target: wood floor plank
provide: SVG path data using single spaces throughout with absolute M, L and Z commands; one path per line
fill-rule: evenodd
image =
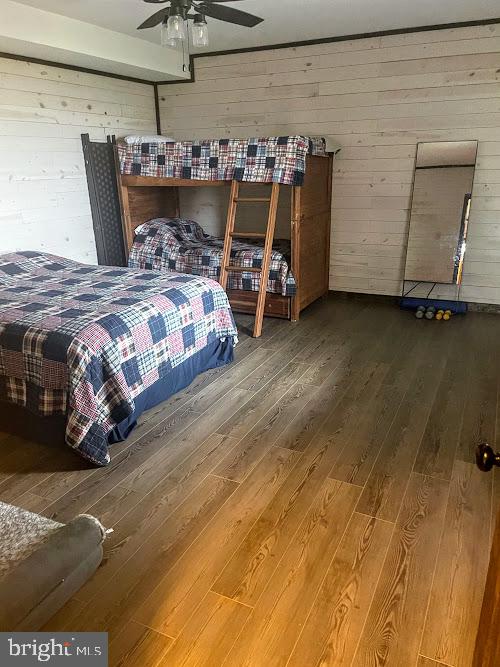
M 45 498 L 49 504 L 55 501 L 67 493 L 72 491 L 75 486 L 83 482 L 95 474 L 95 468 L 86 466 L 79 470 L 66 470 L 62 469 L 55 472 L 40 481 L 33 489 L 37 494 Z
M 173 639 L 133 622 L 129 622 L 115 641 L 111 642 L 109 649 L 109 667 L 159 667 L 165 664 L 167 654 L 173 643 Z
M 112 528 L 139 503 L 143 495 L 124 486 L 118 485 L 112 489 L 101 499 L 88 509 L 88 513 L 96 517 L 107 528 Z
M 190 403 L 193 409 L 201 413 L 212 408 L 215 403 L 237 387 L 240 389 L 252 389 L 243 385 L 248 375 L 256 371 L 268 362 L 269 352 L 263 348 L 258 348 L 243 361 L 233 366 L 229 366 L 223 367 L 229 369 L 223 375 L 218 378 L 216 382 L 212 382 L 198 392 L 192 399 Z
M 263 419 L 247 435 L 240 443 L 235 459 L 226 461 L 217 473 L 240 481 L 249 471 L 265 450 L 279 427 L 281 431 L 277 437 L 276 446 L 293 449 L 304 449 L 314 432 L 314 426 L 319 424 L 334 405 L 338 393 L 344 393 L 352 374 L 353 370 L 349 363 L 343 363 L 339 360 L 340 369 L 325 380 L 323 384 L 317 388 L 305 385 L 302 378 L 287 393 Z M 313 358 L 303 353 L 309 348 L 302 346 L 301 351 L 294 359 L 311 362 Z M 306 415 L 302 415 L 301 427 L 297 428 L 297 416 L 301 415 L 303 408 L 309 408 Z M 265 429 L 265 442 L 262 442 L 261 431 Z M 269 431 L 263 420 L 269 424 L 272 432 Z M 321 401 L 316 400 L 321 390 Z M 278 418 L 279 424 L 275 423 Z M 363 367 L 361 362 L 359 368 Z M 301 437 L 296 436 L 300 433 Z
M 461 430 L 464 407 L 469 391 L 466 381 L 466 369 L 464 363 L 457 363 L 459 352 L 459 345 L 456 341 L 445 368 L 420 446 L 414 467 L 415 471 L 426 475 L 439 477 L 450 480 L 456 451 Z
M 370 402 L 380 387 L 389 370 L 387 364 L 379 362 L 372 362 L 364 365 L 363 370 L 349 386 L 339 402 L 321 424 L 314 435 L 313 442 L 328 440 L 332 442 L 335 440 L 337 453 L 340 453 L 359 420 L 359 410 L 363 410 Z
M 376 459 L 407 390 L 411 385 L 417 364 L 424 352 L 423 345 L 415 344 L 414 337 L 404 336 L 396 343 L 391 343 L 385 357 L 385 363 L 388 364 L 387 372 L 376 391 L 367 402 L 362 405 L 345 442 L 345 448 L 329 475 L 337 479 L 362 486 L 366 483 Z M 414 350 L 412 355 L 407 354 L 408 345 Z
M 285 341 L 291 340 L 295 335 L 313 322 L 324 322 L 327 318 L 333 307 L 328 302 L 320 303 L 314 303 L 301 313 L 300 321 L 296 322 L 288 322 L 284 327 L 282 322 L 274 320 L 274 329 L 262 344 L 267 349 L 279 350 Z M 244 332 L 245 336 L 250 336 L 249 340 L 245 340 L 245 344 L 252 344 L 252 341 L 263 339 L 255 339 L 251 338 L 253 324 L 250 319 L 250 324 L 246 329 L 242 330 L 240 323 L 241 322 L 240 315 L 237 316 L 238 329 L 240 333 Z
M 494 442 L 496 426 L 496 406 L 493 398 L 497 395 L 500 376 L 498 370 L 500 363 L 498 340 L 498 329 L 495 315 L 481 313 L 477 313 L 473 321 L 468 320 L 468 338 L 464 341 L 464 345 L 469 345 L 467 385 L 468 389 L 467 400 L 465 404 L 460 437 L 457 452 L 457 458 L 467 462 L 474 462 L 476 446 L 483 442 Z M 490 326 L 478 326 L 483 322 L 490 324 L 491 317 L 495 319 Z
M 173 468 L 173 460 L 177 464 L 191 454 L 232 415 L 251 400 L 251 392 L 244 390 L 234 389 L 229 395 L 223 398 L 213 406 L 211 410 L 201 414 L 195 420 L 191 421 L 186 428 L 182 428 L 179 434 L 166 439 L 162 432 L 154 439 L 159 440 L 160 447 L 129 473 L 120 483 L 132 489 L 150 488 L 162 479 L 166 468 Z
M 47 508 L 46 513 L 51 518 L 62 521 L 69 520 L 77 514 L 85 511 L 99 500 L 108 492 L 133 472 L 136 472 L 143 462 L 149 460 L 159 447 L 165 447 L 165 440 L 174 439 L 176 434 L 180 433 L 201 416 L 188 408 L 182 411 L 171 420 L 165 421 L 160 428 L 149 433 L 130 448 L 112 460 L 108 466 L 94 470 L 92 474 L 86 477 L 74 487 L 67 491 Z M 169 452 L 173 457 L 174 453 L 170 448 Z
M 111 465 L 93 469 L 68 448 L 51 447 L 0 434 L 0 500 L 10 499 L 26 508 L 63 521 L 89 510 L 115 529 L 105 542 L 103 565 L 43 629 L 50 631 L 109 631 L 112 664 L 218 667 L 271 667 L 289 662 L 288 667 L 333 667 L 344 664 L 401 667 L 462 667 L 451 662 L 462 648 L 464 664 L 477 618 L 477 596 L 482 594 L 480 580 L 469 572 L 473 558 L 489 554 L 491 536 L 488 523 L 500 506 L 500 476 L 465 474 L 479 437 L 500 449 L 499 357 L 500 317 L 471 312 L 448 323 L 419 321 L 389 300 L 332 296 L 309 306 L 296 324 L 266 317 L 262 338 L 252 339 L 253 316 L 237 315 L 240 337 L 233 364 L 206 372 L 173 398 L 144 414 L 128 440 L 111 446 Z M 425 628 L 431 640 L 450 653 L 438 661 L 420 646 Z M 344 468 L 346 479 L 334 480 L 328 475 Z M 489 503 L 479 480 L 493 488 Z M 449 469 L 452 462 L 456 469 L 451 483 Z
M 169 517 L 150 535 L 143 535 L 142 544 L 122 566 L 115 573 L 112 567 L 108 568 L 105 576 L 101 576 L 101 571 L 78 591 L 78 597 L 82 599 L 83 607 L 70 608 L 62 615 L 65 626 L 69 623 L 72 629 L 77 631 L 90 630 L 109 632 L 111 639 L 115 637 L 132 618 L 142 602 L 152 593 L 158 583 L 204 531 L 206 526 L 231 495 L 236 485 L 230 481 L 208 475 L 192 494 L 180 505 L 175 513 Z
M 165 659 L 165 664 L 177 667 L 205 667 L 211 665 L 215 667 L 222 665 L 228 653 L 242 629 L 251 611 L 250 608 L 209 591 L 195 611 L 181 636 L 174 643 Z
M 350 519 L 359 494 L 357 487 L 333 480 L 325 480 L 318 491 L 315 501 L 292 543 L 283 556 L 283 567 L 277 572 L 257 603 L 224 664 L 233 667 L 264 665 L 271 667 L 285 666 L 292 651 L 296 640 L 312 606 L 327 570 Z
M 418 667 L 451 667 L 443 663 L 435 661 L 424 656 L 420 655 L 418 659 L 417 666 Z
M 383 326 L 379 331 L 380 335 L 371 347 L 367 344 L 365 328 L 360 332 L 343 332 L 351 344 L 350 350 L 345 350 L 334 369 L 318 388 L 312 388 L 311 402 L 293 419 L 277 441 L 276 445 L 300 451 L 305 449 L 317 433 L 330 413 L 335 409 L 338 402 L 344 398 L 348 399 L 347 392 L 356 393 L 355 382 L 362 386 L 369 375 L 378 364 L 373 357 L 381 347 L 387 343 L 387 337 L 391 327 L 392 318 L 383 318 Z
M 58 457 L 56 452 L 52 450 L 32 464 L 30 468 L 17 475 L 12 475 L 0 483 L 0 497 L 4 502 L 11 503 L 15 503 L 18 498 L 28 491 L 36 489 L 40 483 L 52 477 L 54 468 L 60 465 L 64 472 L 62 474 L 65 476 L 71 473 L 64 469 L 66 464 L 70 471 L 74 464 L 73 453 L 69 457 L 65 455 L 60 463 L 57 462 Z
M 75 458 L 75 453 L 68 448 L 62 448 L 40 443 L 24 440 L 17 436 L 8 435 L 0 444 L 0 498 L 6 502 L 13 502 L 28 490 L 33 492 L 39 482 L 50 477 L 56 471 L 62 471 L 64 475 L 75 468 L 87 470 L 90 468 L 89 464 L 79 457 Z
M 267 356 L 266 362 L 247 375 L 238 386 L 252 391 L 259 391 L 273 378 L 278 375 L 287 364 L 296 360 L 298 353 L 302 351 L 313 335 L 314 323 L 312 322 L 295 332 L 297 333 L 290 340 L 285 342 L 278 351 L 274 351 L 263 349 Z
M 318 361 L 329 347 L 333 337 L 337 332 L 342 336 L 346 337 L 346 332 L 355 332 L 359 330 L 353 323 L 363 309 L 351 301 L 347 300 L 343 302 L 338 301 L 333 312 L 326 308 L 321 311 L 322 317 L 316 317 L 313 334 L 308 337 L 309 339 L 308 343 L 304 345 L 295 358 L 296 361 L 313 364 L 319 362 Z
M 293 452 L 274 448 L 266 455 L 240 488 L 235 492 L 199 538 L 173 566 L 166 576 L 160 581 L 153 592 L 135 614 L 134 619 L 167 634 L 177 637 L 189 618 L 212 585 L 228 560 L 269 501 L 287 477 L 299 455 Z
M 352 663 L 353 667 L 382 666 L 398 667 L 415 664 L 419 653 L 421 637 L 444 518 L 448 493 L 448 482 L 412 473 L 403 504 L 375 592 L 366 623 L 360 637 L 358 648 Z
M 282 486 L 272 499 L 232 557 L 213 588 L 217 592 L 250 605 L 254 604 L 270 581 L 275 568 L 312 503 L 319 487 L 325 480 L 344 443 L 344 430 L 350 431 L 354 426 L 352 418 L 352 406 L 363 404 L 377 388 L 386 370 L 384 365 L 378 365 L 373 369 L 368 369 L 364 384 L 353 386 L 329 417 Z
M 233 392 L 230 400 L 221 402 L 222 410 L 210 414 L 214 426 L 210 430 L 210 420 L 202 419 L 200 413 L 193 411 L 189 406 L 181 409 L 154 429 L 149 432 L 129 449 L 114 459 L 108 467 L 96 470 L 70 491 L 63 495 L 46 509 L 49 517 L 56 519 L 65 520 L 76 514 L 87 510 L 118 484 L 134 489 L 150 488 L 165 475 L 165 470 L 176 466 L 202 443 L 211 432 L 233 412 L 249 394 L 243 391 Z M 186 429 L 191 426 L 188 436 L 182 436 Z M 187 441 L 189 446 L 182 447 Z
M 217 432 L 240 439 L 250 431 L 253 425 L 263 417 L 303 375 L 308 366 L 292 362 L 287 365 L 260 390 L 252 393 L 252 397 L 226 420 L 222 425 L 218 427 Z
M 354 513 L 345 534 L 332 562 L 311 611 L 288 663 L 286 667 L 347 667 L 351 664 L 358 638 L 364 625 L 393 530 L 392 524 Z
M 224 458 L 216 469 L 214 473 L 239 482 L 243 481 L 270 447 L 274 445 L 285 427 L 311 398 L 306 385 L 299 382 L 293 385 L 256 424 Z
M 378 341 L 391 326 L 395 318 L 394 313 L 389 313 L 387 318 L 373 317 L 374 313 L 373 307 L 368 307 L 361 310 L 350 324 L 352 329 L 346 331 L 342 328 L 334 330 L 324 351 L 306 373 L 304 377 L 304 381 L 314 386 L 320 386 L 339 364 L 346 359 L 358 358 L 358 360 L 367 357 L 369 346 L 373 344 L 373 340 Z M 370 322 L 370 328 L 367 327 Z
M 33 461 L 39 462 L 43 458 L 47 457 L 54 453 L 54 448 L 49 445 L 22 439 L 21 437 L 10 434 L 0 440 L 0 483 L 3 483 L 14 475 L 18 476 L 20 473 L 33 470 Z M 63 455 L 63 463 L 68 456 L 65 451 Z M 86 467 L 84 461 L 82 465 Z M 72 458 L 73 463 L 76 461 Z
M 212 590 L 249 605 L 254 605 L 270 581 L 277 566 L 301 523 L 304 519 L 321 485 L 325 480 L 333 458 L 338 454 L 327 442 L 322 445 L 308 450 L 298 461 L 288 477 L 269 503 L 228 562 L 220 576 L 214 584 Z
M 46 632 L 75 631 L 74 623 L 74 619 L 85 610 L 85 604 L 74 597 L 65 603 L 63 607 L 58 611 L 54 615 L 40 630 Z
M 297 451 L 302 451 L 306 449 L 323 423 L 349 389 L 353 387 L 354 377 L 366 375 L 366 367 L 362 369 L 357 367 L 353 369 L 352 365 L 347 362 L 338 366 L 320 387 L 310 387 L 310 399 L 304 407 L 290 422 L 288 426 L 284 428 L 277 440 L 275 445 Z
M 313 387 L 320 387 L 323 383 L 330 375 L 345 359 L 349 358 L 352 349 L 351 342 L 344 332 L 337 331 L 335 335 L 331 335 L 329 339 L 324 341 L 324 346 L 325 350 L 320 352 L 319 356 L 304 375 L 303 382 Z
M 20 507 L 26 510 L 43 515 L 45 510 L 49 504 L 48 500 L 42 497 L 28 491 L 23 494 L 17 498 L 15 502 L 16 506 Z
M 240 313 L 235 313 L 240 342 L 238 354 L 241 354 L 243 348 L 252 350 L 264 344 L 267 346 L 269 341 L 276 340 L 280 337 L 287 336 L 293 333 L 294 329 L 297 327 L 296 323 L 288 322 L 285 328 L 283 326 L 283 321 L 275 318 L 264 318 L 263 328 L 261 337 L 256 339 L 252 337 L 253 335 L 254 317 L 251 315 L 247 315 Z
M 444 528 L 424 632 L 421 649 L 421 654 L 457 667 L 471 667 L 490 553 L 483 548 L 490 535 L 490 513 L 492 489 L 492 478 L 477 469 L 474 464 L 456 461 L 453 472 Z
M 429 357 L 429 347 L 435 344 L 431 338 L 431 344 L 423 351 L 428 360 L 419 364 L 408 389 L 390 427 L 381 449 L 367 480 L 357 508 L 360 512 L 392 522 L 396 520 L 406 488 L 434 401 L 440 377 L 444 370 L 445 358 L 440 354 Z M 337 476 L 335 469 L 331 474 Z M 341 467 L 346 466 L 342 462 Z
M 142 549 L 145 543 L 153 544 L 156 540 L 156 531 L 161 531 L 162 549 L 166 551 L 167 535 L 178 518 L 184 516 L 178 535 L 179 539 L 187 527 L 204 512 L 211 512 L 214 498 L 224 497 L 237 487 L 236 483 L 220 484 L 213 479 L 205 480 L 222 455 L 234 446 L 234 442 L 225 436 L 214 434 L 208 438 L 197 451 L 169 473 L 146 496 L 141 496 L 139 502 L 128 505 L 128 511 L 114 526 L 114 531 L 107 540 L 104 560 L 98 571 L 79 593 L 80 599 L 89 600 L 100 591 L 122 566 L 126 566 L 129 559 Z M 181 510 L 184 503 L 193 509 L 191 513 Z M 106 508 L 107 502 L 106 496 L 99 502 L 100 507 Z M 95 511 L 96 517 L 101 518 L 99 511 Z M 208 502 L 204 503 L 204 494 Z

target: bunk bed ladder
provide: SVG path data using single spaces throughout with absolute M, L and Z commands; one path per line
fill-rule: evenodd
M 261 277 L 258 294 L 253 336 L 261 337 L 270 264 L 276 221 L 277 210 L 279 195 L 279 183 L 272 183 L 271 195 L 269 198 L 257 197 L 239 197 L 239 182 L 233 179 L 231 189 L 224 243 L 224 248 L 220 276 L 220 282 L 223 288 L 227 288 L 228 271 L 236 271 L 242 273 L 260 273 Z M 236 217 L 237 205 L 242 202 L 251 203 L 269 202 L 269 209 L 266 233 L 254 232 L 237 233 L 234 229 Z M 261 268 L 235 266 L 230 264 L 232 240 L 237 237 L 244 238 L 260 238 L 265 239 Z

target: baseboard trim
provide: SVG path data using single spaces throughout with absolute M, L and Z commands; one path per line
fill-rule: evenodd
M 371 302 L 390 303 L 398 305 L 401 297 L 397 296 L 365 293 L 361 292 L 354 292 L 335 290 L 329 290 L 329 294 L 338 298 L 362 301 L 366 302 L 370 301 Z M 465 302 L 469 311 L 493 314 L 500 314 L 500 304 L 493 304 L 470 302 Z
M 374 294 L 359 292 L 353 292 L 337 290 L 329 290 L 329 295 L 334 296 L 337 298 L 352 300 L 378 302 L 385 303 L 398 304 L 400 297 L 389 295 Z
M 500 315 L 500 304 L 490 304 L 482 303 L 468 302 L 468 310 L 475 312 L 479 312 Z

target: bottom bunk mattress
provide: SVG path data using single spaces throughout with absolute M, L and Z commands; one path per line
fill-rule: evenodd
M 198 373 L 231 361 L 237 333 L 227 297 L 219 284 L 203 277 L 80 264 L 60 257 L 32 251 L 0 255 L 0 412 L 6 424 L 16 421 L 35 428 L 45 423 L 48 432 L 64 423 L 65 442 L 82 456 L 98 465 L 109 463 L 108 444 L 127 436 L 140 413 L 186 386 Z
M 197 222 L 178 218 L 159 218 L 148 221 L 136 228 L 134 240 L 129 259 L 129 267 L 162 271 L 173 271 L 198 275 L 215 280 L 219 278 L 223 254 L 224 240 L 207 234 Z M 293 296 L 296 292 L 295 278 L 289 268 L 290 262 L 290 240 L 275 240 L 273 244 L 267 291 L 285 296 Z M 263 242 L 246 239 L 232 241 L 231 263 L 239 267 L 258 268 L 262 267 L 263 251 Z M 227 288 L 235 290 L 258 291 L 261 278 L 260 273 L 250 272 L 229 272 Z

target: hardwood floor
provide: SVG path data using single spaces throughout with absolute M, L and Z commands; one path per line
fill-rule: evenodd
M 81 512 L 91 512 L 115 530 L 106 541 L 104 562 L 94 576 L 44 628 L 48 630 L 107 630 L 110 634 L 110 665 L 132 667 L 282 667 L 373 666 L 408 667 L 470 667 L 488 562 L 493 518 L 500 504 L 499 478 L 476 471 L 472 454 L 479 438 L 495 444 L 499 422 L 500 317 L 475 312 L 447 323 L 419 321 L 388 303 L 330 297 L 308 308 L 298 324 L 266 319 L 262 339 L 249 338 L 253 318 L 237 316 L 241 336 L 233 365 L 201 375 L 189 388 L 146 414 L 128 441 L 112 446 L 112 463 L 104 469 L 90 468 L 64 447 L 51 448 L 4 435 L 0 436 L 0 499 L 63 521 Z

